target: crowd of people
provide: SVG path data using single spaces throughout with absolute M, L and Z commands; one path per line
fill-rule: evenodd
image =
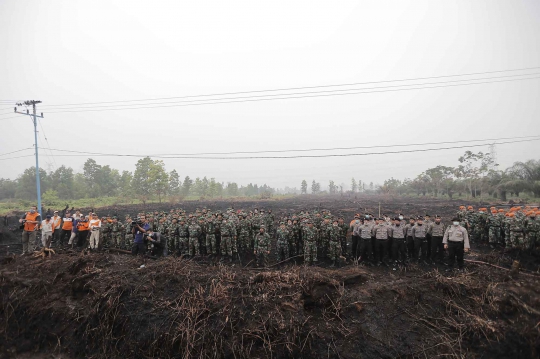
M 342 216 L 336 216 L 327 210 L 286 214 L 278 218 L 269 210 L 260 209 L 215 211 L 205 208 L 189 213 L 181 209 L 172 209 L 168 212 L 156 212 L 140 213 L 134 218 L 127 214 L 122 221 L 116 216 L 101 217 L 92 212 L 85 214 L 72 210 L 55 211 L 42 220 L 36 208 L 32 208 L 21 217 L 23 255 L 30 252 L 35 241 L 37 231 L 41 229 L 41 245 L 46 248 L 55 247 L 75 247 L 96 251 L 113 248 L 131 251 L 133 255 L 150 253 L 154 256 L 166 256 L 171 255 L 188 257 L 209 256 L 232 262 L 252 263 L 257 266 L 267 266 L 273 251 L 276 262 L 303 258 L 305 264 L 312 265 L 321 260 L 329 262 L 330 266 L 338 266 L 345 261 L 357 261 L 362 265 L 406 265 L 412 262 L 427 264 L 446 264 L 452 269 L 457 259 L 458 267 L 462 269 L 464 253 L 468 251 L 471 243 L 489 243 L 492 247 L 501 246 L 531 250 L 540 245 L 540 211 L 536 208 L 513 207 L 508 210 L 495 208 L 474 210 L 472 206 L 467 207 L 461 206 L 449 225 L 439 215 L 410 216 L 407 220 L 402 213 L 393 217 L 386 215 L 376 218 L 372 213 L 356 214 L 353 220 L 347 223 Z M 444 263 L 446 251 L 449 258 Z

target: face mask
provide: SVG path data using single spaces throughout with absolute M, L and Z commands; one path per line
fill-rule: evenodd
M 418 226 L 422 226 L 424 224 L 422 223 L 417 223 Z
M 337 227 L 337 224 L 333 224 L 334 227 Z
M 30 209 L 30 213 L 32 213 L 32 214 L 36 212 L 36 211 L 32 209 L 31 211 Z
M 459 222 L 453 222 L 454 227 L 455 226 L 458 226 L 459 224 Z
M 399 219 L 402 220 L 403 220 L 403 216 L 399 216 Z
M 355 220 L 355 223 L 358 224 L 361 222 L 359 220 Z

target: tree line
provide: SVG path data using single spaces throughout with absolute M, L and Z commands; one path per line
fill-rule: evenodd
M 255 196 L 270 197 L 277 191 L 266 184 L 261 186 L 251 183 L 246 186 L 240 186 L 235 182 L 219 182 L 215 178 L 199 177 L 193 179 L 187 175 L 182 181 L 179 174 L 175 169 L 168 172 L 163 161 L 146 157 L 137 161 L 134 172 L 125 170 L 121 172 L 107 165 L 101 165 L 91 158 L 87 159 L 84 164 L 82 173 L 77 173 L 70 167 L 62 166 L 53 171 L 48 172 L 40 168 L 39 172 L 42 192 L 42 200 L 45 205 L 52 204 L 58 200 L 76 200 L 84 198 L 115 197 L 136 198 L 144 202 L 154 199 L 161 201 L 166 197 L 175 197 L 179 199 L 189 196 L 196 196 L 209 198 L 231 196 Z M 35 167 L 30 167 L 14 180 L 0 178 L 0 200 L 20 199 L 25 200 L 35 200 L 36 196 L 35 173 Z
M 373 181 L 368 184 L 359 180 L 351 179 L 349 191 L 353 193 L 363 192 L 368 193 L 377 193 L 397 195 L 431 195 L 435 197 L 446 196 L 451 199 L 456 195 L 460 197 L 474 198 L 487 195 L 506 201 L 508 196 L 518 196 L 523 193 L 540 199 L 540 160 L 529 160 L 525 162 L 516 162 L 506 170 L 499 170 L 491 154 L 481 152 L 475 153 L 467 151 L 458 160 L 460 165 L 453 167 L 440 165 L 423 171 L 413 179 L 409 178 L 402 180 L 392 178 L 385 180 L 382 185 L 374 185 Z M 337 186 L 331 179 L 326 190 L 321 190 L 321 184 L 313 180 L 310 187 L 311 194 L 338 193 L 343 193 L 343 185 Z M 308 182 L 303 180 L 300 187 L 302 194 L 308 194 Z

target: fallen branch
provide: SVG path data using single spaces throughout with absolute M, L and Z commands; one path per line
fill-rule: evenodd
M 489 263 L 481 261 L 471 260 L 464 259 L 464 261 L 470 263 L 486 265 L 499 269 L 507 271 L 511 271 L 511 269 L 503 267 Z M 519 273 L 526 275 L 532 276 L 533 277 L 540 278 L 540 275 L 538 275 L 530 273 L 525 273 L 527 272 L 520 271 Z

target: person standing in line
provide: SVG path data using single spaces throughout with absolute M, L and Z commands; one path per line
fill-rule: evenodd
M 97 250 L 99 246 L 100 232 L 101 225 L 101 221 L 98 217 L 96 213 L 92 213 L 92 218 L 89 222 L 90 238 L 90 249 L 93 250 Z
M 37 210 L 37 206 L 31 206 L 30 210 L 27 212 L 19 219 L 19 223 L 21 223 L 23 228 L 22 239 L 23 250 L 21 255 L 29 254 L 32 249 L 33 252 L 36 238 L 36 232 L 39 227 L 41 220 L 41 215 Z
M 470 248 L 468 233 L 466 229 L 460 225 L 459 219 L 456 217 L 452 219 L 453 224 L 446 229 L 443 239 L 444 248 L 449 251 L 449 261 L 448 263 L 449 267 L 448 271 L 453 269 L 456 258 L 457 256 L 458 270 L 462 270 L 464 263 L 464 253 L 468 252 Z
M 54 229 L 54 221 L 52 220 L 50 215 L 46 215 L 46 219 L 41 222 L 42 237 L 41 238 L 43 247 L 48 249 L 50 247 L 53 235 Z

